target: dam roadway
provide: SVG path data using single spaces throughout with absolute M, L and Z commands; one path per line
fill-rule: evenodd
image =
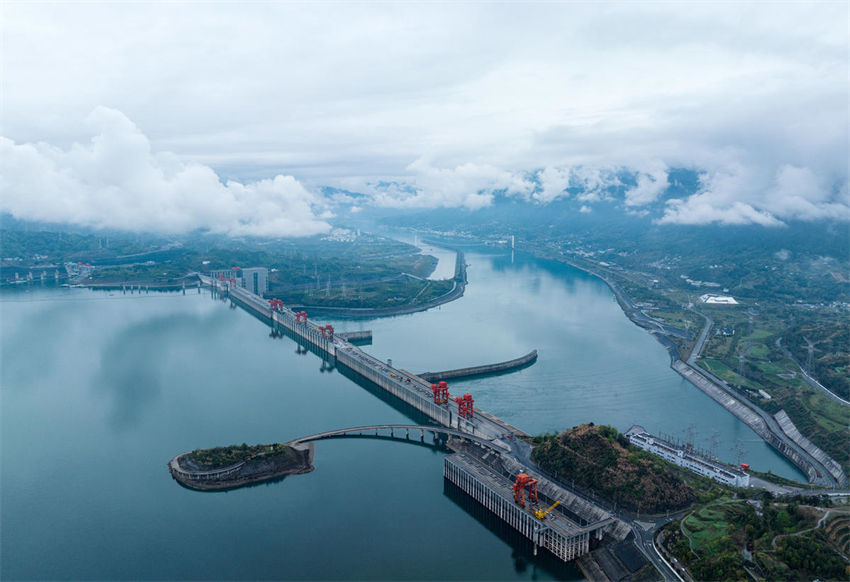
M 514 436 L 529 436 L 524 432 L 493 416 L 476 409 L 472 418 L 461 417 L 457 412 L 458 406 L 452 399 L 442 405 L 436 403 L 429 383 L 414 374 L 397 368 L 372 356 L 339 336 L 328 337 L 317 324 L 308 320 L 299 321 L 295 312 L 285 307 L 273 311 L 266 300 L 240 287 L 201 275 L 202 283 L 229 294 L 231 299 L 269 324 L 284 328 L 293 335 L 309 344 L 313 349 L 335 360 L 336 364 L 344 366 L 357 373 L 421 412 L 440 425 L 491 440 L 504 450 L 511 450 L 509 442 Z

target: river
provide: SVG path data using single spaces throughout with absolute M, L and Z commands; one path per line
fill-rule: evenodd
M 420 446 L 371 440 L 324 441 L 316 445 L 316 472 L 226 493 L 200 493 L 181 488 L 168 474 L 165 463 L 179 451 L 224 444 L 277 442 L 324 430 L 374 423 L 407 423 L 411 420 L 381 398 L 336 371 L 324 372 L 318 356 L 299 353 L 290 339 L 271 339 L 264 324 L 204 292 L 137 294 L 33 286 L 0 294 L 0 392 L 2 579 L 581 579 L 576 567 L 532 556 L 529 545 L 476 515 L 467 501 L 444 491 L 441 452 Z M 513 358 L 535 348 L 540 352 L 538 363 L 515 374 L 453 383 L 454 392 L 472 392 L 476 405 L 531 433 L 560 430 L 587 421 L 612 424 L 623 431 L 633 423 L 681 437 L 691 432 L 700 445 L 714 448 L 723 460 L 737 461 L 736 442 L 754 468 L 797 478 L 802 476 L 733 417 L 670 370 L 664 348 L 625 318 L 603 282 L 569 267 L 502 252 L 467 252 L 469 283 L 464 298 L 428 312 L 371 321 L 333 321 L 338 329 L 373 329 L 375 344 L 364 349 L 411 371 L 432 371 Z

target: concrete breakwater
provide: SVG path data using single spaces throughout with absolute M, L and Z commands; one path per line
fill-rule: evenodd
M 191 452 L 182 453 L 174 457 L 168 464 L 169 471 L 174 479 L 186 487 L 199 490 L 223 490 L 236 488 L 289 475 L 307 473 L 315 469 L 312 465 L 314 451 L 312 443 L 296 443 L 287 446 L 284 452 L 271 455 L 261 455 L 251 459 L 222 467 L 207 469 L 192 461 Z
M 440 372 L 428 372 L 416 374 L 421 378 L 427 382 L 447 381 L 451 379 L 466 378 L 510 372 L 532 365 L 539 357 L 536 349 L 525 355 L 518 358 L 507 361 L 491 364 L 444 371 Z
M 354 345 L 364 345 L 371 344 L 372 340 L 372 330 L 365 330 L 363 331 L 340 332 L 336 334 L 339 338 L 343 339 Z

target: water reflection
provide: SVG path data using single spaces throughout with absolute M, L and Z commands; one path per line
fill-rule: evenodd
M 467 494 L 453 483 L 444 479 L 444 495 L 454 503 L 509 546 L 514 569 L 518 573 L 525 573 L 529 566 L 532 570 L 531 579 L 583 580 L 583 576 L 574 564 L 562 562 L 546 550 L 538 549 L 538 554 L 534 556 L 534 547 L 532 542 Z
M 119 432 L 138 424 L 147 410 L 152 410 L 165 387 L 178 387 L 194 380 L 178 372 L 184 367 L 180 360 L 188 356 L 187 351 L 193 351 L 191 344 L 183 344 L 178 347 L 160 342 L 163 337 L 178 337 L 188 330 L 192 333 L 217 334 L 226 332 L 226 321 L 211 315 L 204 317 L 186 312 L 152 317 L 141 321 L 131 321 L 105 339 L 106 343 L 100 348 L 99 366 L 91 381 L 95 389 L 110 396 L 111 404 L 108 423 Z

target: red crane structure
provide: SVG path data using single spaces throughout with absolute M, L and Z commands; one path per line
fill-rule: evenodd
M 283 311 L 283 301 L 277 298 L 273 298 L 268 300 L 270 307 L 271 311 Z
M 319 326 L 319 330 L 321 331 L 323 339 L 324 338 L 333 340 L 334 335 L 334 328 L 330 323 L 325 326 Z M 305 316 L 306 319 L 306 313 Z
M 473 405 L 474 401 L 472 397 L 468 392 L 461 397 L 455 397 L 455 401 L 458 405 L 458 416 L 465 418 L 473 418 Z
M 537 480 L 524 473 L 519 473 L 513 486 L 515 502 L 525 508 L 525 493 L 526 487 L 529 491 L 528 499 L 534 503 L 538 503 L 537 492 Z
M 443 404 L 448 403 L 450 397 L 447 383 L 444 381 L 440 381 L 439 384 L 432 384 L 431 388 L 434 396 L 434 403 L 439 404 Z
M 306 323 L 308 319 L 307 317 L 307 313 L 304 311 L 299 312 L 295 313 L 296 319 L 296 323 Z

